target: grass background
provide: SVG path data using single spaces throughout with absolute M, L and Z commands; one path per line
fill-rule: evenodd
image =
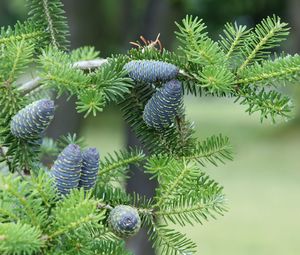
M 300 130 L 286 123 L 282 123 L 275 125 L 268 123 L 261 124 L 257 116 L 248 116 L 242 107 L 229 100 L 203 99 L 188 98 L 186 102 L 187 116 L 195 122 L 198 137 L 203 139 L 208 136 L 221 133 L 230 137 L 235 153 L 235 160 L 219 167 L 209 167 L 205 170 L 215 179 L 223 185 L 228 199 L 229 211 L 224 217 L 219 217 L 217 221 L 213 220 L 201 226 L 187 227 L 179 230 L 187 233 L 198 245 L 199 255 L 230 255 L 234 254 L 253 255 L 300 255 Z M 96 146 L 103 155 L 116 149 L 123 147 L 125 139 L 124 132 L 124 125 L 120 112 L 112 108 L 101 114 L 96 118 L 90 118 L 86 119 L 81 132 L 90 146 Z

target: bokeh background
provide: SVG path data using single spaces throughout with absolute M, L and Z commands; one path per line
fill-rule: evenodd
M 187 116 L 195 122 L 198 137 L 202 138 L 214 134 L 222 133 L 230 137 L 235 151 L 235 160 L 218 168 L 208 167 L 207 172 L 218 181 L 224 185 L 230 210 L 223 218 L 201 225 L 180 229 L 188 234 L 199 246 L 199 255 L 300 255 L 300 95 L 300 85 L 293 88 L 283 88 L 285 92 L 290 94 L 296 103 L 293 120 L 288 122 L 282 121 L 275 125 L 268 122 L 261 124 L 257 115 L 249 116 L 244 112 L 244 108 L 236 104 L 231 100 L 207 98 L 186 98 Z M 103 57 L 116 53 L 125 52 L 130 46 L 128 41 L 136 41 L 140 35 L 154 40 L 159 32 L 163 46 L 169 49 L 174 48 L 174 21 L 179 21 L 187 14 L 199 15 L 207 24 L 210 35 L 215 39 L 222 30 L 223 24 L 228 21 L 235 21 L 252 26 L 268 15 L 278 14 L 292 27 L 290 37 L 280 50 L 290 53 L 300 52 L 300 0 L 143 0 L 63 0 L 71 29 L 71 44 L 73 48 L 85 45 L 93 45 L 101 52 Z M 48 134 L 55 138 L 68 132 L 76 132 L 85 137 L 89 145 L 98 147 L 102 155 L 135 143 L 135 139 L 122 119 L 121 113 L 116 106 L 112 106 L 97 116 L 85 119 L 80 115 L 76 114 L 71 99 L 67 104 L 64 98 L 58 100 L 59 107 L 55 122 Z M 26 18 L 25 0 L 0 0 L 0 25 L 11 25 Z M 145 184 L 146 178 L 141 171 L 133 169 L 133 177 L 127 187 L 129 191 L 135 190 L 151 196 L 154 183 Z M 144 241 L 143 234 L 128 244 L 136 254 L 155 254 Z

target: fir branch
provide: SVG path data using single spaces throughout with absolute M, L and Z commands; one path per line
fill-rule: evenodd
M 67 91 L 72 95 L 78 93 L 79 90 L 89 84 L 90 78 L 84 74 L 82 70 L 78 69 L 74 69 L 72 66 L 73 64 L 67 54 L 54 48 L 50 48 L 44 52 L 40 58 L 40 63 L 42 66 L 42 70 L 40 71 L 40 75 L 42 78 L 42 83 L 47 85 L 49 87 L 53 87 L 58 90 L 59 95 L 60 94 Z
M 18 215 L 22 216 L 22 222 L 29 223 L 37 227 L 47 223 L 45 209 L 41 205 L 41 200 L 33 194 L 27 182 L 22 182 L 19 178 L 15 178 L 11 176 L 5 177 L 1 176 L 0 189 L 3 193 L 3 199 L 7 200 L 14 201 L 15 205 L 15 208 L 11 208 L 12 213 L 18 213 Z
M 206 28 L 205 24 L 200 20 L 196 17 L 191 16 L 187 16 L 182 20 L 182 24 L 175 23 L 180 31 L 175 32 L 177 38 L 181 44 L 180 49 L 187 55 L 188 61 L 196 64 L 203 65 L 209 65 L 224 62 L 224 54 L 217 43 L 212 40 L 207 36 L 207 32 L 204 32 Z
M 126 94 L 129 94 L 131 88 L 132 88 L 133 84 L 132 80 L 128 77 L 127 78 L 127 73 L 123 67 L 125 62 L 124 58 L 111 58 L 107 62 L 103 64 L 102 68 L 95 71 L 92 75 L 92 84 L 95 84 L 96 89 L 104 92 L 107 102 L 118 102 L 123 99 L 124 99 Z
M 110 241 L 102 240 L 94 243 L 94 247 L 95 253 L 96 251 L 98 255 L 106 255 L 110 254 L 117 255 L 133 255 L 133 253 L 127 250 L 124 241 Z
M 78 61 L 73 64 L 73 67 L 76 68 L 83 70 L 93 70 L 98 68 L 103 65 L 107 63 L 109 61 L 106 59 L 91 59 L 89 60 L 82 60 Z
M 260 116 L 261 123 L 265 119 L 271 118 L 274 124 L 277 116 L 287 118 L 289 118 L 293 106 L 291 100 L 288 96 L 284 96 L 280 93 L 276 91 L 270 90 L 272 91 L 267 91 L 264 89 L 246 88 L 244 89 L 240 89 L 237 95 L 235 102 L 240 102 L 241 105 L 246 105 L 247 107 L 246 111 L 250 115 L 256 112 L 259 112 L 261 117 Z
M 242 49 L 242 53 L 244 58 L 244 62 L 240 66 L 237 71 L 238 74 L 248 65 L 254 61 L 258 61 L 262 60 L 265 56 L 270 54 L 269 50 L 280 45 L 278 44 L 287 38 L 289 28 L 287 27 L 288 23 L 281 22 L 280 18 L 274 15 L 273 17 L 268 17 L 262 20 L 262 22 L 255 27 L 255 30 L 248 35 Z
M 180 161 L 175 160 L 171 159 L 166 167 L 164 172 L 158 174 L 159 187 L 156 190 L 156 201 L 155 208 L 160 208 L 164 204 L 168 203 L 176 198 L 176 196 L 183 193 L 183 190 L 187 191 L 194 185 L 201 173 L 197 167 L 193 164 L 189 163 L 184 159 Z M 153 157 L 149 162 L 147 169 L 150 172 L 154 172 L 155 174 L 156 169 L 151 166 L 153 160 L 156 161 Z
M 13 28 L 9 26 L 7 28 L 1 27 L 0 34 L 0 45 L 7 45 L 7 43 L 11 42 L 15 42 L 24 40 L 24 41 L 33 43 L 38 44 L 42 38 L 44 34 L 41 30 L 37 29 L 34 23 L 26 21 L 27 22 L 21 23 L 22 22 L 17 22 Z
M 300 57 L 297 53 L 294 56 L 288 55 L 284 57 L 275 58 L 274 60 L 270 60 L 264 61 L 260 63 L 256 63 L 246 68 L 240 73 L 239 78 L 235 83 L 243 86 L 253 84 L 256 86 L 267 86 L 271 85 L 275 86 L 279 84 L 282 84 L 294 82 L 299 78 L 300 72 Z
M 25 254 L 35 254 L 41 251 L 44 245 L 44 242 L 41 236 L 41 232 L 38 228 L 25 224 L 19 223 L 0 223 L 0 252 L 3 254 L 14 254 L 18 255 Z
M 46 207 L 50 209 L 53 205 L 54 204 L 56 199 L 57 199 L 57 194 L 54 188 L 53 189 L 54 184 L 52 179 L 45 173 L 44 172 L 40 172 L 37 176 L 32 175 L 31 177 L 30 186 L 31 184 L 31 189 L 35 191 L 41 199 L 45 207 Z
M 120 178 L 124 177 L 125 174 L 128 168 L 131 164 L 138 164 L 145 159 L 145 155 L 143 151 L 139 149 L 130 149 L 128 150 L 124 150 L 116 151 L 112 154 L 109 154 L 103 158 L 100 162 L 98 177 L 97 183 L 98 182 L 100 182 L 106 184 L 112 180 L 120 180 Z
M 84 46 L 73 50 L 72 51 L 70 54 L 70 56 L 73 62 L 88 61 L 96 61 L 99 59 L 100 53 L 99 51 L 95 50 L 95 47 L 88 46 Z M 93 65 L 95 64 L 91 64 L 91 68 Z M 78 65 L 80 66 L 79 63 Z
M 54 46 L 60 48 L 64 50 L 68 48 L 69 42 L 67 38 L 69 35 L 69 30 L 66 19 L 64 15 L 63 5 L 60 0 L 28 0 L 29 14 L 29 20 L 35 23 L 37 28 L 48 32 L 47 35 L 48 42 L 50 42 Z
M 239 53 L 239 51 L 247 35 L 251 30 L 246 27 L 247 26 L 238 25 L 235 22 L 234 24 L 226 23 L 223 31 L 224 35 L 220 35 L 221 40 L 220 41 L 220 46 L 222 46 L 227 58 L 234 58 L 237 53 Z
M 13 212 L 13 208 L 11 208 L 15 205 L 13 205 L 8 201 L 3 201 L 3 197 L 0 195 L 1 200 L 0 201 L 0 222 L 18 222 L 20 220 L 17 214 Z
M 227 160 L 231 160 L 233 159 L 232 154 L 232 147 L 229 141 L 229 137 L 224 137 L 221 135 L 217 136 L 212 136 L 201 142 L 197 143 L 196 147 L 189 153 L 191 154 L 184 157 L 188 160 L 194 160 L 201 164 L 201 165 L 205 166 L 207 162 L 217 166 L 219 162 L 224 164 L 226 159 Z
M 193 125 L 185 119 L 183 114 L 176 119 L 176 123 L 163 131 L 163 132 L 158 131 L 146 125 L 142 117 L 143 115 L 144 107 L 155 91 L 154 88 L 146 84 L 136 84 L 129 94 L 121 104 L 124 118 L 133 129 L 143 145 L 145 145 L 150 152 L 156 154 L 165 153 L 176 156 L 183 156 L 194 144 L 195 140 L 192 136 L 194 132 Z
M 14 41 L 7 43 L 4 52 L 1 57 L 0 68 L 0 73 L 1 73 L 5 84 L 8 85 L 17 79 L 24 71 L 32 61 L 33 53 L 34 49 L 34 45 L 25 41 L 24 40 L 18 41 Z
M 104 219 L 105 211 L 100 212 L 96 212 L 97 206 L 98 201 L 92 199 L 88 193 L 87 194 L 82 190 L 73 190 L 69 196 L 65 197 L 65 199 L 57 203 L 56 207 L 53 211 L 54 221 L 53 225 L 52 230 L 48 235 L 48 239 L 49 241 L 72 231 L 78 228 L 83 228 L 96 226 L 101 228 L 101 224 L 97 223 Z
M 149 239 L 153 241 L 153 246 L 156 247 L 161 255 L 175 255 L 192 254 L 195 252 L 196 246 L 193 242 L 186 237 L 186 235 L 180 233 L 174 230 L 170 229 L 167 228 L 167 226 L 161 225 L 157 225 L 153 223 L 153 224 L 152 228 L 148 231 L 149 237 Z
M 202 223 L 210 217 L 215 219 L 215 214 L 222 215 L 226 210 L 225 205 L 225 199 L 222 193 L 223 188 L 221 187 L 214 181 L 204 174 L 202 174 L 195 185 L 193 190 L 185 194 L 182 194 L 172 201 L 170 203 L 162 204 L 161 208 L 155 212 L 155 215 L 163 218 L 166 222 L 170 220 L 172 223 L 176 224 L 178 223 L 183 226 L 187 224 Z
M 106 63 L 107 63 L 107 60 L 105 59 L 97 59 L 93 60 L 88 60 L 84 61 L 84 60 L 72 64 L 73 68 L 77 68 L 83 70 L 87 70 L 99 68 Z M 18 91 L 19 89 L 23 95 L 25 95 L 38 88 L 43 85 L 41 77 L 37 77 L 29 81 L 18 87 Z
M 233 85 L 234 83 L 234 76 L 232 72 L 224 65 L 207 65 L 201 70 L 195 78 L 196 78 L 202 88 L 206 89 L 212 94 L 217 94 L 228 93 L 232 91 L 234 87 Z

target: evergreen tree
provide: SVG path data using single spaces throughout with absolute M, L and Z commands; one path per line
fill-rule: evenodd
M 183 95 L 190 94 L 197 96 L 234 97 L 236 102 L 246 106 L 249 114 L 260 112 L 261 120 L 270 119 L 275 122 L 278 117 L 288 118 L 292 107 L 291 100 L 276 89 L 280 85 L 289 85 L 300 79 L 300 57 L 296 55 L 276 55 L 271 52 L 288 36 L 289 27 L 276 16 L 268 17 L 253 29 L 235 24 L 226 24 L 219 40 L 214 42 L 206 32 L 206 26 L 202 20 L 188 15 L 178 24 L 176 33 L 179 47 L 174 53 L 162 48 L 158 41 L 141 43 L 124 55 L 114 55 L 104 60 L 92 46 L 68 51 L 68 37 L 69 32 L 61 2 L 57 0 L 47 1 L 29 0 L 29 18 L 23 23 L 18 22 L 14 27 L 2 27 L 0 33 L 0 166 L 1 170 L 0 189 L 0 254 L 129 254 L 124 245 L 124 238 L 135 234 L 141 226 L 148 228 L 149 238 L 160 254 L 193 254 L 196 250 L 195 244 L 186 236 L 174 230 L 169 224 L 190 225 L 206 221 L 226 213 L 226 202 L 222 187 L 205 173 L 205 166 L 209 164 L 218 165 L 232 159 L 232 149 L 228 138 L 222 135 L 212 136 L 201 142 L 194 135 L 193 123 L 188 120 L 185 115 Z M 52 91 L 56 91 L 59 97 L 63 92 L 77 98 L 77 112 L 95 115 L 111 103 L 119 104 L 126 120 L 151 155 L 146 156 L 140 148 L 117 151 L 103 158 L 95 149 L 86 149 L 81 139 L 70 135 L 55 141 L 41 136 L 55 113 L 53 103 L 41 104 L 32 102 L 50 102 Z M 139 164 L 159 183 L 154 196 L 151 200 L 136 193 L 127 194 L 122 187 L 122 182 L 128 175 L 128 167 L 132 164 Z M 38 75 L 32 80 L 20 85 L 20 77 L 34 64 Z M 50 170 L 39 161 L 44 154 L 58 157 Z

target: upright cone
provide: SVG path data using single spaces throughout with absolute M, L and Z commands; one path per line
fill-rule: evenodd
M 48 126 L 53 118 L 54 116 L 54 101 L 47 99 L 42 99 L 32 103 L 28 105 L 22 109 L 12 118 L 11 123 L 11 133 L 16 137 L 23 139 L 27 139 L 27 140 L 35 138 L 39 138 Z
M 168 127 L 173 123 L 175 118 L 178 114 L 182 104 L 182 99 L 183 95 L 181 83 L 177 80 L 173 80 L 166 83 L 165 86 L 155 93 L 147 103 L 144 109 L 143 118 L 145 122 L 148 126 L 156 129 L 161 130 Z

